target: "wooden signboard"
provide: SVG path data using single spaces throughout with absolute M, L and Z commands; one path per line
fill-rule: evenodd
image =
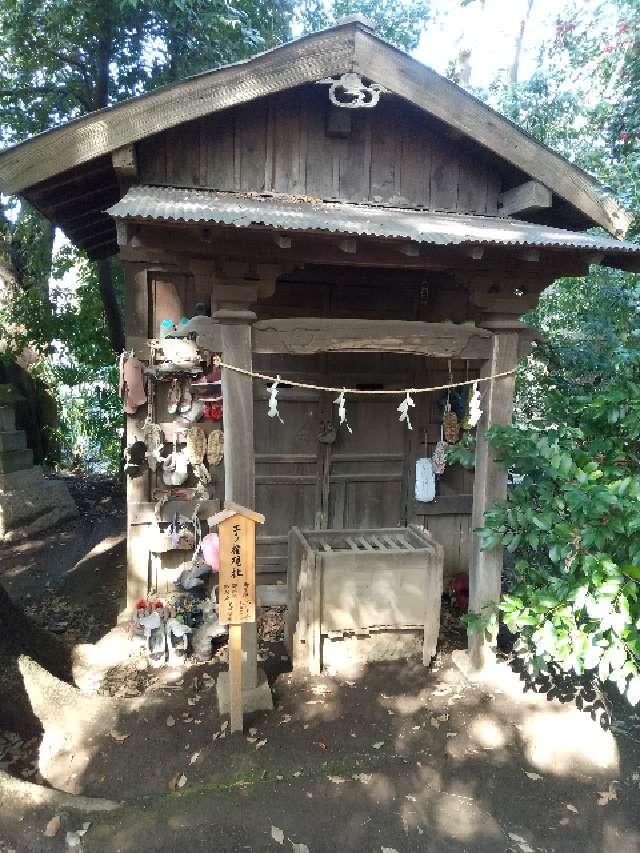
M 218 526 L 220 563 L 219 574 L 219 622 L 229 625 L 229 675 L 231 731 L 243 731 L 242 680 L 242 624 L 255 621 L 256 584 L 255 579 L 255 528 L 257 523 L 264 523 L 264 516 L 232 502 L 225 502 L 225 509 L 208 520 L 209 527 Z
M 219 524 L 220 569 L 219 574 L 219 621 L 223 624 L 239 624 L 255 621 L 255 521 L 240 514 L 234 514 Z

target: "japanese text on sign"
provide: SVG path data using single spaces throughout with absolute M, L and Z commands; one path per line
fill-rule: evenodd
M 220 587 L 219 591 L 221 623 L 232 624 L 255 621 L 255 522 L 240 515 L 236 515 L 222 521 L 219 527 L 220 545 Z

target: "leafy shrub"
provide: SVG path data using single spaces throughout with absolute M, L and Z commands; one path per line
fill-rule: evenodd
M 483 527 L 478 531 L 486 550 L 501 544 L 516 557 L 511 589 L 499 605 L 507 625 L 518 637 L 516 650 L 524 657 L 531 672 L 544 672 L 552 662 L 577 674 L 594 669 L 600 678 L 615 683 L 634 705 L 640 700 L 640 607 L 638 582 L 640 577 L 640 387 L 634 378 L 619 378 L 610 384 L 583 395 L 555 400 L 555 407 L 564 417 L 558 425 L 544 429 L 514 426 L 494 428 L 489 437 L 500 463 L 524 476 L 521 483 L 511 488 L 506 499 L 486 513 Z

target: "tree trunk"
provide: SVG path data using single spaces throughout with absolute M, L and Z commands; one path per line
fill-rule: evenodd
M 98 281 L 103 304 L 110 343 L 115 354 L 119 355 L 124 349 L 125 343 L 122 314 L 116 298 L 113 282 L 113 273 L 111 259 L 107 258 L 98 260 Z M 109 106 L 109 78 L 113 47 L 113 22 L 110 7 L 106 6 L 102 33 L 99 39 L 96 57 L 96 77 L 94 93 L 94 109 L 101 109 Z
M 527 0 L 527 9 L 520 23 L 519 31 L 516 38 L 514 59 L 510 71 L 510 82 L 513 86 L 517 83 L 518 79 L 522 47 L 526 27 L 531 13 L 534 0 Z
M 117 300 L 113 282 L 113 271 L 111 258 L 105 258 L 97 261 L 99 286 L 105 312 L 105 317 L 111 346 L 115 354 L 119 355 L 125 348 L 125 339 L 122 314 Z

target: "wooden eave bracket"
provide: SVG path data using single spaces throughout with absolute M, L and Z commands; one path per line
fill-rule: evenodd
M 117 149 L 112 152 L 112 163 L 114 170 L 119 178 L 125 178 L 130 181 L 138 179 L 138 169 L 135 145 L 132 143 Z
M 511 216 L 552 207 L 552 192 L 540 182 L 531 180 L 502 193 L 498 197 L 498 209 L 500 214 L 504 216 Z

